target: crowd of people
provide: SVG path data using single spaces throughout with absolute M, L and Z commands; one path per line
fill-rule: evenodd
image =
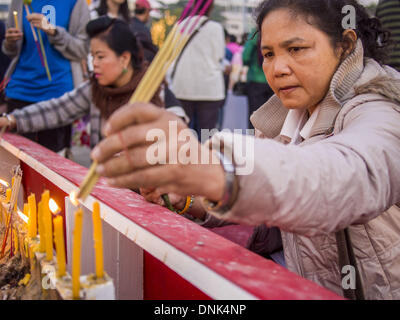
M 262 0 L 257 10 L 256 27 L 240 42 L 209 16 L 214 6 L 208 7 L 197 28 L 169 70 L 165 79 L 149 103 L 129 105 L 129 100 L 159 49 L 153 43 L 148 25 L 152 8 L 148 0 L 138 0 L 132 15 L 125 0 L 99 0 L 88 5 L 86 0 L 36 0 L 32 2 L 32 12 L 26 12 L 20 0 L 11 0 L 10 12 L 18 11 L 18 26 L 10 13 L 2 44 L 3 99 L 8 110 L 0 119 L 0 124 L 57 152 L 71 146 L 71 124 L 85 117 L 90 126 L 91 157 L 98 162 L 98 172 L 113 186 L 137 190 L 149 201 L 166 206 L 164 194 L 179 212 L 200 225 L 209 228 L 235 223 L 255 226 L 247 245 L 249 249 L 339 294 L 352 299 L 400 299 L 400 28 L 400 1 L 380 0 L 375 17 L 370 16 L 364 7 L 354 0 Z M 194 138 L 190 140 L 190 149 L 182 141 L 166 148 L 167 160 L 172 149 L 188 153 L 212 151 L 219 161 L 201 165 L 189 162 L 172 165 L 148 163 L 146 155 L 151 143 L 144 138 L 149 129 L 163 129 L 168 143 L 170 121 L 176 121 L 179 133 L 191 127 Z M 242 93 L 247 96 L 249 112 L 249 128 L 255 128 L 255 136 L 218 131 L 207 141 L 200 141 L 202 129 L 221 129 L 226 96 L 240 80 L 244 69 L 247 83 Z M 354 267 L 357 279 L 355 287 L 342 287 L 342 269 L 347 265 Z M 356 29 L 343 28 L 343 9 L 348 4 L 355 8 Z M 254 150 L 243 160 L 254 169 L 241 175 L 238 163 L 243 162 L 242 151 L 237 145 L 254 145 Z M 52 5 L 58 13 L 55 25 L 44 23 L 43 5 Z M 44 56 L 39 47 L 31 25 L 42 37 Z M 45 58 L 52 76 L 42 63 Z

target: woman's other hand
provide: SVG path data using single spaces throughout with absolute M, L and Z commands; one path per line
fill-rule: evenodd
M 162 198 L 163 193 L 160 193 L 159 189 L 155 188 L 140 188 L 140 194 L 148 201 L 157 204 L 161 206 L 167 206 Z M 176 194 L 172 193 L 168 194 L 168 195 L 171 205 L 178 210 L 182 210 L 184 208 L 186 200 L 186 197 Z
M 163 206 L 167 206 L 162 198 L 162 193 L 156 188 L 140 188 L 140 193 L 147 201 Z M 186 213 L 200 220 L 204 220 L 206 213 L 200 201 L 202 200 L 195 196 L 194 202 L 191 208 Z M 186 204 L 187 198 L 186 196 L 183 196 L 173 193 L 168 194 L 170 202 L 175 209 L 179 210 L 183 210 Z

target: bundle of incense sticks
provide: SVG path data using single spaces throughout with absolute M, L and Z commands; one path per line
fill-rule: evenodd
M 13 170 L 15 180 L 12 186 L 11 198 L 8 209 L 7 215 L 6 215 L 8 219 L 6 223 L 6 229 L 1 248 L 0 254 L 0 258 L 4 257 L 7 241 L 8 236 L 10 235 L 10 241 L 11 245 L 10 252 L 10 257 L 13 257 L 13 238 L 12 234 L 13 226 L 13 216 L 15 205 L 17 201 L 18 195 L 20 189 L 22 177 L 22 171 L 20 166 L 16 166 Z
M 154 59 L 131 98 L 129 103 L 142 102 L 149 102 L 162 82 L 169 68 L 173 62 L 179 55 L 192 35 L 200 24 L 200 19 L 207 11 L 214 0 L 199 0 L 193 8 L 194 0 L 190 0 L 184 10 L 182 15 L 169 34 L 164 44 Z M 70 196 L 73 203 L 78 206 L 78 199 L 84 201 L 91 192 L 99 178 L 99 176 L 96 172 L 97 163 L 94 161 L 81 185 L 78 192 L 73 191 Z M 205 4 L 202 10 L 198 10 L 203 3 Z
M 35 30 L 35 29 L 32 24 L 31 22 L 30 24 L 33 36 L 39 55 L 42 64 L 46 71 L 47 76 L 50 82 L 52 80 L 45 50 L 42 37 L 39 28 L 36 28 L 37 34 L 37 36 Z M 24 0 L 24 7 L 27 14 L 28 15 L 29 15 L 34 12 L 31 5 L 32 0 Z

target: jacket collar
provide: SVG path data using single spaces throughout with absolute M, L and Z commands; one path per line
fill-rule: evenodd
M 325 97 L 321 102 L 319 106 L 320 110 L 316 120 L 311 130 L 310 137 L 325 133 L 332 128 L 334 121 L 342 105 L 354 95 L 354 90 L 352 90 L 356 82 L 360 77 L 364 68 L 364 53 L 361 40 L 358 40 L 355 50 L 341 63 L 338 69 L 335 73 L 332 79 L 329 90 Z M 251 121 L 256 129 L 261 131 L 263 135 L 269 138 L 274 138 L 279 135 L 287 115 L 288 111 L 283 105 L 278 97 L 274 95 L 251 116 Z

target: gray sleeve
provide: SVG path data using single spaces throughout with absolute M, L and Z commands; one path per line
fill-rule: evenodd
M 256 225 L 265 223 L 269 226 L 276 226 L 283 230 L 307 236 L 313 236 L 335 232 L 354 224 L 363 224 L 375 218 L 400 200 L 400 168 L 398 160 L 400 156 L 400 107 L 390 103 L 377 101 L 363 104 L 352 110 L 346 117 L 343 130 L 336 135 L 306 146 L 286 146 L 269 139 L 256 139 L 244 136 L 238 138 L 243 140 L 250 139 L 254 140 L 254 148 L 248 157 L 241 161 L 238 155 L 242 150 L 235 149 L 234 154 L 236 163 L 243 163 L 251 168 L 248 173 L 239 177 L 240 191 L 236 202 L 231 211 L 222 216 L 215 213 L 219 218 L 235 222 Z
M 74 7 L 69 21 L 70 25 L 69 31 L 62 27 L 57 26 L 57 34 L 54 36 L 48 36 L 50 42 L 66 59 L 76 61 L 86 59 L 89 51 L 89 43 L 86 31 L 86 26 L 90 19 L 90 13 L 85 0 L 78 0 Z
M 90 112 L 91 101 L 90 100 L 90 82 L 86 82 L 74 90 L 65 94 L 59 98 L 41 102 L 30 105 L 22 109 L 16 110 L 11 113 L 16 119 L 17 132 L 22 133 L 35 132 L 47 129 L 57 128 L 71 123 L 75 120 L 80 118 Z

